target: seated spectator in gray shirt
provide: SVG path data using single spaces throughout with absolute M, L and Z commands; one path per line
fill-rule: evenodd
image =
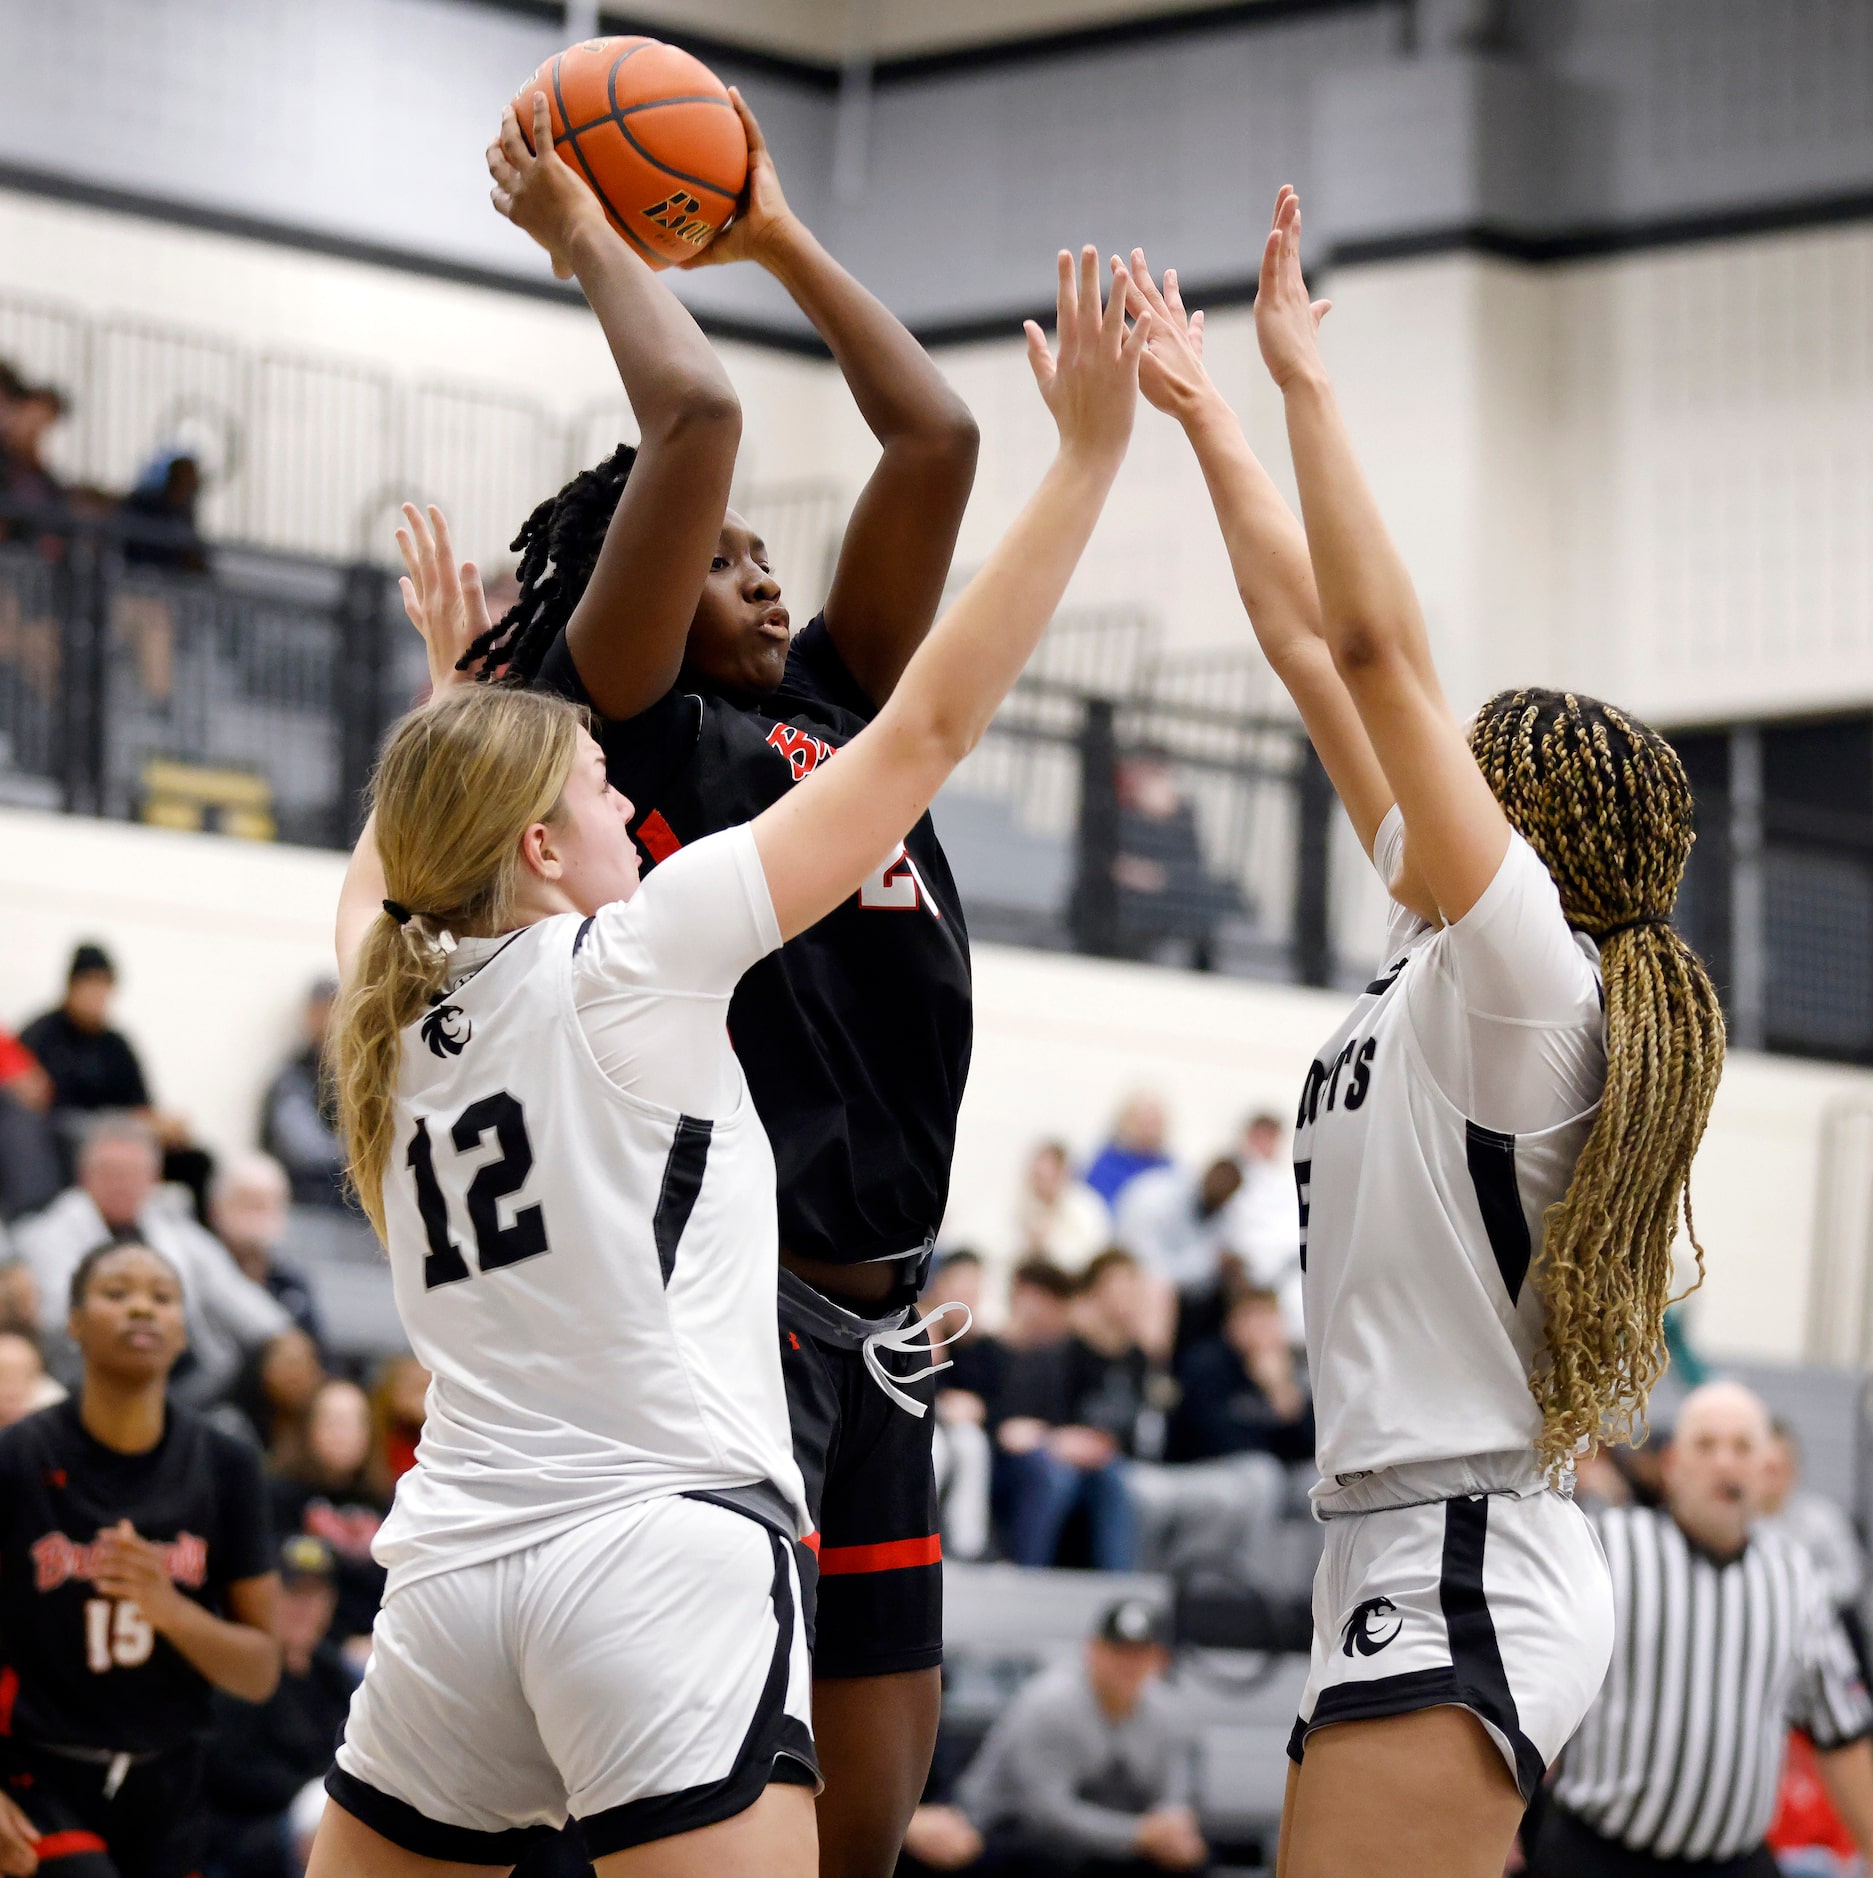
M 1190 1804 L 1193 1748 L 1160 1681 L 1168 1664 L 1161 1612 L 1135 1597 L 1108 1609 L 1079 1661 L 1060 1665 L 1029 1682 L 998 1720 L 958 1787 L 955 1805 L 919 1807 L 905 1839 L 906 1863 L 911 1872 L 965 1871 L 977 1878 L 1152 1878 L 1164 1871 L 1202 1871 L 1209 1857 Z
M 244 1359 L 283 1335 L 300 1336 L 287 1312 L 265 1289 L 244 1277 L 223 1245 L 196 1221 L 182 1192 L 158 1186 L 163 1154 L 153 1130 L 132 1117 L 108 1117 L 95 1123 L 80 1147 L 76 1183 L 43 1211 L 13 1228 L 14 1249 L 32 1272 L 41 1300 L 41 1325 L 50 1365 L 57 1375 L 71 1350 L 64 1336 L 63 1307 L 72 1273 L 86 1253 L 103 1241 L 133 1239 L 149 1246 L 172 1264 L 182 1281 L 190 1348 L 173 1373 L 170 1393 L 185 1406 L 202 1410 L 220 1400 Z
M 290 1187 L 285 1169 L 269 1154 L 252 1151 L 235 1157 L 218 1169 L 210 1188 L 210 1221 L 215 1234 L 232 1256 L 241 1273 L 275 1299 L 324 1356 L 325 1336 L 307 1277 L 280 1254 L 290 1235 Z
M 260 1130 L 261 1146 L 287 1169 L 294 1204 L 344 1208 L 344 1154 L 336 1133 L 336 1094 L 324 1066 L 325 1044 L 337 990 L 334 980 L 315 982 L 304 1005 L 302 1047 L 276 1074 L 263 1097 Z

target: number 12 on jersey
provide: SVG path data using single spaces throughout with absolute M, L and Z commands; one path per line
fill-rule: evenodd
M 478 1168 L 468 1188 L 466 1202 L 481 1272 L 510 1265 L 549 1251 L 542 1208 L 538 1204 L 518 1210 L 509 1226 L 500 1225 L 499 1202 L 519 1192 L 531 1172 L 534 1158 L 520 1101 L 504 1090 L 469 1105 L 448 1132 L 457 1154 L 473 1153 L 493 1131 L 502 1153 Z M 419 1118 L 405 1158 L 415 1180 L 417 1203 L 429 1247 L 423 1263 L 426 1290 L 474 1276 L 459 1245 L 452 1239 L 447 1203 L 437 1176 L 428 1118 Z

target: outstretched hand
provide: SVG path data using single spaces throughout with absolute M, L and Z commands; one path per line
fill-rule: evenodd
M 490 629 L 491 621 L 479 572 L 474 562 L 456 563 L 448 524 L 442 511 L 432 504 L 425 515 L 412 503 L 401 505 L 407 526 L 396 531 L 396 540 L 409 573 L 399 582 L 406 613 L 424 641 L 428 659 L 432 696 L 474 678 L 459 665 L 477 638 Z
M 1166 269 L 1161 288 L 1154 282 L 1142 248 L 1133 249 L 1130 262 L 1128 306 L 1134 317 L 1149 317 L 1149 331 L 1140 376 L 1141 392 L 1152 406 L 1180 420 L 1190 414 L 1214 390 L 1203 359 L 1204 313 L 1187 314 L 1174 269 Z
M 495 185 L 490 196 L 497 210 L 547 250 L 556 277 L 569 280 L 574 272 L 569 250 L 571 238 L 582 222 L 610 228 L 597 197 L 555 151 L 547 95 L 543 90 L 532 93 L 531 144 L 523 131 L 512 104 L 504 109 L 500 132 L 485 150 L 487 166 Z
M 1285 391 L 1295 380 L 1325 375 L 1318 344 L 1318 327 L 1333 303 L 1327 299 L 1310 303 L 1300 260 L 1301 211 L 1298 193 L 1285 184 L 1278 195 L 1268 238 L 1265 243 L 1254 310 L 1258 341 L 1265 363 L 1276 384 Z
M 1077 267 L 1070 252 L 1061 249 L 1057 259 L 1057 356 L 1037 322 L 1025 321 L 1029 364 L 1059 431 L 1062 451 L 1116 464 L 1127 448 L 1135 414 L 1141 364 L 1152 328 L 1152 315 L 1147 311 L 1128 329 L 1125 314 L 1132 279 L 1114 256 L 1112 290 L 1102 312 L 1097 250 L 1090 244 L 1081 249 Z
M 736 87 L 730 87 L 729 97 L 743 127 L 749 155 L 747 179 L 730 221 L 716 237 L 692 259 L 682 264 L 687 269 L 745 260 L 761 260 L 764 246 L 794 220 L 782 188 L 775 163 L 757 120 Z

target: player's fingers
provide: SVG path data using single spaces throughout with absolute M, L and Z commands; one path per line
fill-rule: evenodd
M 417 598 L 415 587 L 410 579 L 406 576 L 399 578 L 399 586 L 407 617 L 419 633 L 427 638 L 425 614 Z
M 1111 289 L 1102 320 L 1101 335 L 1108 347 L 1115 353 L 1123 347 L 1126 337 L 1126 315 L 1132 282 L 1129 272 L 1115 255 L 1112 259 L 1113 276 Z
M 1082 343 L 1090 346 L 1094 343 L 1101 326 L 1103 313 L 1097 248 L 1092 244 L 1082 246 L 1079 258 L 1077 302 L 1077 315 Z
M 1333 302 L 1329 299 L 1323 299 L 1313 303 L 1311 309 L 1316 331 L 1327 314 L 1332 310 Z
M 1185 310 L 1176 269 L 1168 268 L 1165 273 L 1163 284 L 1163 298 L 1168 312 L 1181 325 L 1186 323 Z
M 1200 310 L 1190 316 L 1188 327 L 1189 338 L 1193 349 L 1199 358 L 1203 355 L 1204 311 Z
M 520 173 L 509 160 L 498 142 L 489 145 L 486 155 L 486 165 L 490 175 L 496 184 L 510 192 L 517 187 L 521 179 Z
M 1279 229 L 1271 230 L 1265 241 L 1258 281 L 1258 303 L 1265 303 L 1272 308 L 1278 289 L 1281 248 L 1281 237 Z
M 507 191 L 498 187 L 490 191 L 490 199 L 493 205 L 503 217 L 511 217 L 513 205 L 513 196 Z
M 742 125 L 750 156 L 766 153 L 765 139 L 755 115 L 745 102 L 738 88 L 730 87 L 729 96 Z
M 1056 332 L 1060 349 L 1059 357 L 1062 362 L 1069 357 L 1077 342 L 1077 286 L 1072 256 L 1063 248 L 1057 254 L 1057 287 Z
M 465 560 L 460 566 L 459 577 L 471 628 L 477 637 L 491 622 L 485 590 L 477 563 Z
M 1147 347 L 1154 324 L 1154 315 L 1148 310 L 1138 317 L 1125 339 L 1121 352 L 1121 359 L 1135 370 L 1140 363 Z
M 1044 392 L 1051 383 L 1054 375 L 1055 365 L 1044 334 L 1037 322 L 1030 320 L 1023 323 L 1028 361 L 1038 384 Z
M 1152 276 L 1144 251 L 1141 247 L 1133 249 L 1128 266 L 1128 272 L 1146 303 L 1154 313 L 1163 312 L 1165 305 L 1162 290 Z
M 550 160 L 554 155 L 554 146 L 550 110 L 546 94 L 543 90 L 534 93 L 533 100 L 531 146 L 541 160 Z
M 433 532 L 433 562 L 439 582 L 445 593 L 456 577 L 456 559 L 446 517 L 438 506 L 432 504 L 427 511 Z
M 532 158 L 532 152 L 528 146 L 513 105 L 504 108 L 498 142 L 503 155 L 516 170 L 524 172 L 525 166 Z

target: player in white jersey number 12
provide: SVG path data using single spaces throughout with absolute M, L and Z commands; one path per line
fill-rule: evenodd
M 690 843 L 640 885 L 625 801 L 575 706 L 535 692 L 463 683 L 402 721 L 388 741 L 340 907 L 338 945 L 346 989 L 335 1042 L 342 1122 L 358 1197 L 386 1243 L 405 1331 L 433 1376 L 422 1442 L 376 1547 L 390 1574 L 368 1674 L 352 1704 L 308 1878 L 401 1878 L 502 1867 L 573 1815 L 604 1878 L 811 1878 L 816 1862 L 807 1666 L 793 1545 L 809 1531 L 774 1333 L 777 1242 L 774 1163 L 723 1022 L 743 970 L 848 899 L 902 840 L 987 725 L 1059 602 L 1128 446 L 1149 315 L 1128 330 L 1124 274 L 1102 312 L 1096 252 L 1059 256 L 1059 355 L 1030 327 L 1030 360 L 1061 437 L 1055 462 L 995 553 L 918 650 L 872 724 L 755 820 Z M 425 534 L 415 573 L 460 603 L 460 572 Z M 436 617 L 429 596 L 412 591 L 412 617 Z
M 1385 531 L 1335 405 L 1299 260 L 1299 198 L 1282 190 L 1265 247 L 1255 313 L 1262 356 L 1283 397 L 1305 532 L 1258 463 L 1202 365 L 1202 323 L 1132 255 L 1133 304 L 1157 315 L 1142 378 L 1145 396 L 1181 421 L 1202 464 L 1251 621 L 1393 902 L 1386 954 L 1348 1018 L 1314 1058 L 1297 1118 L 1307 1340 L 1316 1399 L 1325 1547 L 1315 1586 L 1313 1666 L 1293 1736 L 1279 1878 L 1498 1878 L 1527 1799 L 1597 1693 L 1611 1651 L 1611 1594 L 1603 1555 L 1571 1495 L 1573 1456 L 1586 1441 L 1626 1438 L 1659 1370 L 1678 1209 L 1722 1066 L 1723 1022 L 1707 973 L 1668 923 L 1691 843 L 1691 791 L 1668 743 L 1612 706 L 1572 695 L 1523 689 L 1491 698 L 1464 727 L 1444 699 L 1409 576 Z

